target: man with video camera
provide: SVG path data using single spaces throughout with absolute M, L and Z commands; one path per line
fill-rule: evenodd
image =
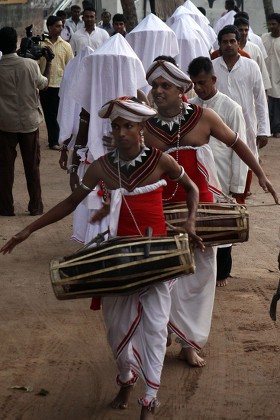
M 29 196 L 30 198 L 28 208 L 30 215 L 35 216 L 43 213 L 43 205 L 41 195 L 40 175 L 39 171 L 40 157 L 39 132 L 39 125 L 43 119 L 39 104 L 38 90 L 47 89 L 50 73 L 52 52 L 48 47 L 44 52 L 47 63 L 44 74 L 42 76 L 37 62 L 31 59 L 18 56 L 16 52 L 17 46 L 17 31 L 11 27 L 3 27 L 0 31 L 0 49 L 2 56 L 0 63 L 0 180 L 0 216 L 14 216 L 14 205 L 12 191 L 14 180 L 14 166 L 17 153 L 16 149 L 19 144 L 23 162 Z

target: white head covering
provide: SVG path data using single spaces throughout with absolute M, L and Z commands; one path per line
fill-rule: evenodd
M 183 87 L 185 92 L 186 92 L 192 88 L 192 83 L 189 77 L 181 70 L 175 65 L 167 61 L 160 60 L 152 63 L 152 64 L 147 71 L 146 77 L 149 84 L 151 85 L 154 80 L 159 77 L 162 77 L 178 87 Z
M 114 98 L 126 95 L 129 96 L 137 96 L 137 90 L 146 85 L 145 72 L 142 63 L 123 36 L 118 33 L 104 42 L 102 46 L 95 50 L 93 54 L 83 59 L 81 63 L 81 67 L 73 91 L 73 97 L 86 111 L 90 113 L 90 121 L 88 139 L 88 146 L 91 154 L 94 159 L 98 158 L 106 152 L 102 140 L 103 135 L 109 133 L 111 129 L 109 121 L 98 118 L 98 112 L 103 104 Z
M 76 134 L 77 136 L 79 125 L 79 115 L 82 107 L 72 98 L 72 89 L 75 84 L 80 67 L 81 60 L 85 57 L 93 53 L 94 51 L 91 47 L 87 46 L 80 50 L 80 52 L 72 59 L 69 62 L 65 68 L 59 91 L 59 95 L 60 99 L 59 104 L 57 119 L 60 128 L 59 139 L 59 143 L 61 144 L 72 135 L 72 139 L 67 148 L 71 148 L 72 142 L 74 143 Z
M 126 35 L 126 39 L 140 59 L 146 71 L 153 61 L 157 56 L 164 55 L 174 57 L 179 53 L 179 50 L 176 36 L 172 30 L 160 19 L 154 14 L 150 13 L 130 32 Z
M 112 121 L 119 117 L 135 122 L 143 122 L 156 115 L 157 113 L 155 110 L 139 101 L 136 97 L 121 97 L 115 99 L 108 102 L 99 110 L 98 115 L 102 118 L 108 118 Z
M 201 20 L 208 24 L 210 23 L 207 17 L 202 13 L 201 12 L 195 5 L 191 0 L 187 0 L 183 5 L 186 9 L 195 14 L 198 16 L 199 16 L 200 20 Z
M 212 30 L 214 34 L 209 37 L 208 31 L 207 27 L 209 26 L 202 23 L 197 23 L 194 17 L 194 13 L 189 11 L 188 9 L 183 6 L 179 6 L 172 15 L 165 23 L 172 29 L 174 24 L 178 19 L 182 19 L 187 27 L 192 33 L 195 32 L 197 37 L 201 39 L 206 45 L 209 51 L 217 37 L 214 31 Z
M 236 11 L 232 10 L 230 12 L 229 10 L 226 14 L 219 18 L 214 26 L 214 29 L 217 35 L 222 28 L 227 25 L 233 25 L 234 21 L 234 17 L 236 13 Z
M 197 31 L 192 29 L 191 25 L 187 24 L 186 18 L 192 20 L 189 16 L 177 18 L 171 26 L 175 33 L 176 34 L 179 46 L 179 54 L 175 58 L 178 65 L 185 71 L 187 71 L 189 63 L 196 57 L 201 56 L 209 57 L 209 52 L 208 48 L 203 39 L 199 36 Z
M 194 20 L 207 35 L 209 39 L 209 42 L 211 46 L 215 43 L 217 36 L 214 30 L 210 24 L 210 22 L 208 18 L 204 15 L 201 12 L 191 1 L 186 1 L 183 5 L 183 6 Z
M 229 11 L 224 15 L 218 19 L 214 26 L 214 29 L 217 35 L 224 26 L 229 25 L 233 25 L 234 21 L 234 17 L 236 13 L 236 11 L 232 10 L 230 11 Z M 214 44 L 214 49 L 218 49 L 219 47 L 218 39 Z

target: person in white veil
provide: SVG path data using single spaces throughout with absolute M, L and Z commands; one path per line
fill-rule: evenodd
M 126 36 L 126 40 L 130 45 L 141 61 L 145 70 L 146 71 L 157 56 L 161 55 L 165 55 L 173 57 L 179 55 L 179 49 L 177 39 L 175 33 L 160 19 L 152 13 L 151 13 L 146 17 L 131 31 Z M 143 90 L 146 94 L 150 91 L 150 87 L 147 83 L 146 86 Z
M 183 5 L 183 7 L 187 10 L 190 15 L 203 30 L 207 35 L 209 39 L 211 46 L 216 42 L 217 36 L 214 30 L 210 24 L 210 22 L 208 18 L 189 0 L 187 0 Z
M 171 18 L 166 22 L 175 33 L 177 37 L 179 48 L 179 54 L 175 57 L 174 57 L 179 67 L 180 68 L 186 71 L 190 62 L 198 56 L 209 56 L 209 51 L 211 47 L 208 40 L 206 41 L 207 36 L 198 25 L 187 12 L 187 10 L 182 6 L 177 9 L 177 13 L 171 16 Z
M 195 15 L 183 6 L 179 6 L 171 16 L 166 22 L 166 23 L 171 29 L 177 20 L 182 19 L 188 27 L 191 33 L 195 33 L 198 39 L 206 45 L 208 52 L 211 50 L 212 46 L 215 41 L 216 37 L 209 36 L 207 32 L 201 24 L 197 22 L 194 18 Z
M 82 115 L 80 119 L 80 132 L 77 137 L 72 160 L 73 171 L 70 175 L 72 185 L 79 182 L 79 177 L 76 172 L 82 167 L 86 170 L 87 166 L 107 151 L 102 141 L 103 136 L 110 134 L 111 128 L 109 122 L 98 118 L 98 109 L 106 102 L 115 97 L 126 96 L 137 96 L 137 89 L 141 88 L 146 84 L 145 73 L 142 63 L 123 36 L 118 34 L 110 38 L 92 54 L 84 58 L 81 62 L 75 85 L 72 90 L 72 96 L 82 109 Z M 107 213 L 107 191 L 101 183 L 95 191 L 91 192 L 83 203 L 88 208 L 89 213 L 87 218 L 74 214 L 74 218 L 84 236 L 80 241 L 87 243 L 99 234 L 108 230 L 109 220 Z M 99 223 L 90 223 L 97 213 L 104 210 L 105 217 L 101 218 Z
M 60 101 L 57 120 L 60 127 L 59 143 L 61 147 L 61 155 L 59 161 L 60 166 L 70 174 L 76 167 L 72 165 L 72 155 L 74 146 L 79 129 L 80 120 L 81 106 L 73 99 L 72 94 L 73 87 L 75 86 L 79 71 L 81 62 L 83 58 L 93 53 L 94 51 L 91 47 L 86 46 L 69 62 L 65 69 L 62 80 L 59 92 Z M 75 240 L 83 244 L 86 231 L 85 226 L 87 225 L 79 223 L 80 219 L 90 220 L 91 210 L 81 202 L 78 206 L 74 213 L 73 222 L 73 231 L 71 239 Z M 88 165 L 80 165 L 79 170 L 79 176 L 82 177 Z M 70 184 L 72 191 L 74 186 Z

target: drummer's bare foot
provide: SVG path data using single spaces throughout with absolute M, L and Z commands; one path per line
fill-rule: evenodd
M 227 286 L 228 282 L 227 279 L 223 279 L 225 280 L 217 280 L 216 282 L 216 286 L 219 287 L 223 287 Z
M 184 359 L 190 366 L 195 367 L 203 367 L 206 365 L 206 361 L 197 354 L 196 350 L 191 347 L 186 347 L 188 348 L 182 348 L 180 355 L 182 359 Z
M 141 411 L 140 420 L 145 420 L 154 419 L 155 410 L 153 407 L 150 412 L 147 407 L 142 407 Z
M 117 395 L 114 400 L 110 403 L 111 408 L 118 409 L 127 409 L 128 407 L 128 403 L 130 395 L 134 387 L 133 385 L 129 385 L 131 386 L 127 386 L 121 387 Z

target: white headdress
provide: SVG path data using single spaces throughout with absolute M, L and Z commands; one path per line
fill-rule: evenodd
M 156 115 L 156 111 L 147 105 L 140 102 L 137 98 L 133 97 L 122 97 L 114 99 L 108 102 L 99 110 L 98 115 L 102 118 L 108 118 L 112 121 L 119 117 L 135 122 L 143 122 Z
M 149 84 L 151 85 L 154 80 L 159 77 L 162 77 L 178 87 L 183 87 L 185 92 L 186 92 L 192 88 L 192 83 L 189 77 L 181 70 L 175 65 L 167 61 L 159 60 L 152 63 L 147 72 L 146 77 Z

